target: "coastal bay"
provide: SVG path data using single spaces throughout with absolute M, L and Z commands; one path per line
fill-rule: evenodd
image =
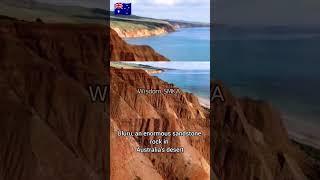
M 124 38 L 129 44 L 140 45 L 149 45 L 158 52 L 166 57 L 172 61 L 210 61 L 210 27 L 193 27 L 191 28 L 184 28 L 178 29 L 174 32 L 169 33 L 167 34 L 163 34 L 159 36 L 155 36 L 140 38 Z

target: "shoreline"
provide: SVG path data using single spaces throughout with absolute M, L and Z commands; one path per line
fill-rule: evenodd
M 112 28 L 113 30 L 117 32 L 117 33 L 122 39 L 127 40 L 137 39 L 144 38 L 156 37 L 161 36 L 165 36 L 171 33 L 173 33 L 177 32 L 182 29 L 202 28 L 209 28 L 207 27 L 200 27 L 194 26 L 196 27 L 182 27 L 176 28 L 173 30 L 168 30 L 162 27 L 160 28 L 150 29 L 144 28 L 146 29 L 138 29 L 130 31 L 123 30 L 119 28 L 115 27 Z
M 173 32 L 176 32 L 177 30 L 178 29 L 169 30 L 164 27 L 157 28 L 151 29 L 143 28 L 132 30 L 128 30 L 122 29 L 115 27 L 111 28 L 123 39 L 125 40 L 127 39 L 144 38 L 152 37 L 157 36 L 163 36 Z
M 284 125 L 287 130 L 288 135 L 290 140 L 292 140 L 304 145 L 310 146 L 315 149 L 320 150 L 320 133 L 317 132 L 317 128 L 313 127 L 315 126 L 309 123 L 311 122 L 304 122 L 300 120 L 294 116 L 291 116 L 286 113 L 283 113 L 282 117 Z
M 200 105 L 210 110 L 210 99 L 205 98 L 198 95 L 192 92 L 191 93 L 193 94 L 197 97 Z M 153 74 L 157 74 L 162 73 L 166 71 L 165 69 L 163 69 L 156 71 L 148 72 L 145 70 L 148 74 L 152 75 Z
M 315 139 L 310 138 L 300 133 L 288 130 L 288 133 L 289 139 L 294 141 L 300 144 L 304 145 L 309 146 L 315 149 L 320 150 L 320 143 Z
M 316 126 L 308 121 L 302 121 L 303 117 L 293 115 L 290 113 L 286 112 L 282 109 L 278 107 L 275 109 L 280 112 L 283 125 L 285 127 L 289 140 L 291 140 L 303 145 L 309 146 L 315 149 L 320 150 L 320 132 L 316 131 L 318 126 Z M 262 101 L 267 102 L 272 104 L 270 99 L 268 100 L 263 99 Z M 257 100 L 259 98 L 248 97 L 251 99 Z M 247 97 L 245 96 L 239 96 L 239 95 L 236 97 Z
M 191 93 L 193 94 L 197 97 L 200 105 L 210 110 L 210 99 L 205 98 L 198 95 L 192 92 Z M 153 72 L 148 73 L 147 71 L 147 73 L 151 75 L 153 74 L 157 74 L 160 73 L 165 72 L 165 69 L 162 69 L 157 72 L 151 73 Z
M 157 70 L 151 70 L 143 69 L 144 71 L 150 75 L 156 74 L 160 74 L 161 73 L 165 71 L 161 69 Z
M 289 139 L 303 145 L 309 146 L 317 150 L 320 150 L 320 142 L 317 141 L 317 139 L 314 139 L 307 136 L 303 134 L 293 130 L 295 128 L 290 128 L 288 124 L 287 125 L 287 120 L 286 118 L 285 126 L 286 126 Z M 141 67 L 136 67 L 134 68 L 123 68 L 126 69 L 140 69 L 144 71 L 150 75 L 162 73 L 166 71 L 165 69 L 145 69 Z M 193 93 L 198 99 L 200 105 L 204 107 L 205 108 L 210 109 L 210 99 L 205 98 Z
M 139 69 L 144 71 L 148 74 L 150 75 L 154 74 L 158 74 L 163 72 L 166 70 L 159 68 L 154 68 L 154 69 L 150 67 L 149 68 L 147 67 L 139 67 L 139 64 L 136 64 L 137 66 L 132 65 L 132 64 L 120 62 L 114 62 L 110 63 L 110 66 L 115 68 L 122 69 Z
M 201 97 L 197 95 L 195 96 L 197 97 L 200 104 L 202 106 L 206 108 L 210 109 L 210 99 L 208 99 Z
M 139 38 L 124 38 L 123 40 L 130 45 L 149 46 L 155 50 L 155 51 L 164 56 L 171 61 L 209 61 L 210 57 L 210 41 L 209 37 L 210 29 L 206 27 L 196 27 L 192 28 L 181 28 L 176 31 L 165 34 L 161 34 L 156 36 L 143 37 Z M 191 52 L 190 49 L 194 50 L 194 52 Z
M 285 125 L 287 130 L 288 136 L 288 137 L 290 140 L 295 142 L 301 145 L 308 146 L 316 150 L 319 150 L 320 152 L 320 143 L 319 139 L 315 138 L 309 137 L 300 132 L 295 131 L 286 124 Z M 195 96 L 198 98 L 200 105 L 206 108 L 210 109 L 210 99 L 207 99 L 197 95 Z
M 155 74 L 159 74 L 164 72 L 167 70 L 164 68 L 152 69 L 148 69 L 141 67 L 135 67 L 131 66 L 133 67 L 127 66 L 129 67 L 122 67 L 120 68 L 127 69 L 140 69 L 144 71 L 148 74 L 151 75 Z M 205 98 L 198 95 L 192 92 L 190 92 L 196 96 L 199 102 L 199 104 L 205 108 L 210 109 L 210 99 Z M 121 67 L 117 67 L 115 68 L 119 68 Z M 168 81 L 167 83 L 169 83 Z

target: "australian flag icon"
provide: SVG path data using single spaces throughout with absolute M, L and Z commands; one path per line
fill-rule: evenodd
M 131 15 L 131 3 L 115 3 L 114 6 L 114 14 L 117 15 Z

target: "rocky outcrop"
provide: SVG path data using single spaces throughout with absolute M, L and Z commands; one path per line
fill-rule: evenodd
M 108 56 L 111 61 L 165 61 L 168 59 L 154 51 L 150 46 L 143 46 L 129 45 L 124 41 L 112 30 L 108 31 L 105 26 L 97 25 L 82 25 L 52 24 L 34 23 L 15 21 L 7 21 L 2 23 L 1 30 L 0 28 L 1 33 L 9 33 L 14 36 L 15 36 L 25 43 L 25 45 L 31 48 L 43 57 L 48 57 L 52 59 L 56 59 L 64 63 L 66 63 L 73 65 L 77 64 L 78 58 L 90 61 L 89 57 L 98 53 L 102 57 L 94 57 L 107 60 Z M 65 59 L 69 60 L 66 62 Z
M 110 108 L 102 104 L 91 103 L 87 89 L 88 84 L 106 84 L 108 79 L 105 67 L 108 36 L 104 27 L 92 25 L 75 25 L 32 23 L 15 21 L 8 18 L 0 24 L 0 91 L 1 95 L 0 114 L 0 179 L 9 180 L 45 180 L 95 180 L 106 179 L 107 165 L 107 122 L 105 110 Z M 111 179 L 209 179 L 209 175 L 223 180 L 272 179 L 319 179 L 319 172 L 307 156 L 289 141 L 286 131 L 282 124 L 280 116 L 267 102 L 235 98 L 224 88 L 225 102 L 212 101 L 211 130 L 209 126 L 209 111 L 201 106 L 194 95 L 182 92 L 175 95 L 154 94 L 144 95 L 137 93 L 137 88 L 153 89 L 176 88 L 173 84 L 167 83 L 140 70 L 111 69 L 110 93 L 111 101 L 110 111 L 111 119 L 110 137 L 111 165 Z M 136 146 L 147 146 L 151 137 L 136 138 L 132 137 L 120 137 L 115 134 L 121 129 L 131 131 L 198 131 L 204 134 L 200 137 L 170 137 L 170 146 L 181 146 L 185 148 L 185 153 L 175 154 L 136 153 Z M 209 153 L 211 140 L 213 144 L 213 158 Z M 213 139 L 209 139 L 209 128 Z M 212 166 L 210 171 L 210 159 L 212 159 Z
M 135 151 L 138 146 L 149 147 L 159 147 L 156 145 L 149 145 L 149 140 L 162 137 L 123 137 L 115 135 L 111 135 L 111 149 L 118 149 L 113 151 L 114 158 L 111 157 L 111 177 L 117 176 L 118 179 L 134 179 L 135 177 L 129 174 L 140 174 L 138 179 L 148 179 L 148 172 L 152 173 L 156 179 L 210 179 L 209 154 L 209 111 L 201 106 L 194 95 L 186 93 L 179 89 L 179 94 L 138 94 L 137 88 L 148 89 L 168 89 L 166 88 L 178 89 L 172 84 L 166 83 L 158 78 L 148 75 L 145 71 L 141 70 L 113 69 L 111 70 L 110 93 L 110 114 L 112 121 L 117 128 L 123 131 L 138 132 L 163 132 L 190 131 L 201 132 L 204 134 L 200 137 L 164 137 L 169 140 L 170 144 L 164 146 L 180 147 L 184 147 L 184 153 L 140 153 Z M 131 160 L 131 163 L 123 164 L 121 168 L 115 168 L 124 161 L 118 162 L 116 157 L 120 157 Z M 123 144 L 119 150 L 117 143 L 123 141 L 130 141 L 130 143 Z M 140 167 L 149 166 L 145 172 Z M 139 166 L 133 166 L 138 162 L 145 165 Z M 130 149 L 130 153 L 120 149 Z M 116 130 L 111 130 L 111 133 L 116 134 Z
M 11 21 L 1 22 L 0 29 L 0 90 L 1 94 L 0 125 L 0 179 L 7 180 L 57 180 L 100 180 L 106 178 L 107 165 L 107 137 L 106 130 L 108 121 L 102 121 L 105 117 L 105 104 L 92 104 L 87 89 L 87 85 L 93 83 L 105 84 L 104 58 L 106 45 L 106 35 L 101 27 L 90 26 L 58 25 L 49 25 Z
M 277 111 L 273 109 L 271 105 L 265 102 L 251 100 L 247 98 L 239 99 L 233 97 L 229 91 L 219 82 L 212 82 L 212 91 L 218 85 L 222 87 L 226 102 L 222 102 L 218 99 L 212 100 L 211 105 L 212 110 L 211 114 L 211 118 L 213 122 L 212 133 L 214 147 L 212 147 L 214 157 L 212 157 L 214 171 L 220 180 L 232 180 L 236 179 L 241 180 L 254 179 L 269 180 L 278 179 L 276 180 L 293 179 L 297 180 L 310 179 L 318 179 L 319 175 L 318 170 L 314 168 L 313 164 L 306 155 L 290 142 L 285 128 L 280 115 Z
M 0 34 L 0 92 L 2 92 L 0 113 L 1 117 L 0 124 L 0 179 L 9 180 L 21 179 L 30 180 L 40 180 L 44 179 L 53 180 L 59 179 L 64 180 L 95 180 L 106 179 L 108 170 L 106 157 L 109 152 L 107 148 L 107 121 L 105 112 L 107 108 L 105 104 L 92 103 L 88 91 L 88 84 L 107 84 L 106 67 L 109 36 L 104 26 L 94 25 L 54 24 L 34 23 L 14 20 L 13 18 L 1 17 Z M 141 54 L 145 53 L 141 50 Z
M 164 72 L 164 70 L 152 70 L 146 69 L 145 71 L 149 74 L 158 74 Z
M 111 29 L 110 32 L 110 60 L 113 61 L 165 61 L 169 60 L 165 57 L 159 54 L 153 49 L 149 46 L 143 45 L 131 45 L 127 43 L 122 39 L 118 35 L 115 31 Z
M 152 94 L 144 95 L 137 93 L 137 88 L 145 88 L 154 89 L 171 88 L 175 86 L 149 75 L 141 70 L 111 69 L 111 116 L 117 128 L 126 131 L 160 131 L 164 132 L 186 130 L 205 132 L 206 136 L 199 138 L 187 138 L 169 139 L 175 145 L 187 147 L 188 151 L 182 154 L 162 154 L 146 153 L 142 154 L 134 151 L 137 146 L 148 146 L 149 137 L 137 138 L 132 137 L 126 138 L 116 136 L 117 131 L 113 130 L 111 145 L 116 157 L 124 157 L 135 160 L 119 168 L 113 168 L 112 175 L 125 174 L 124 171 L 139 174 L 140 179 L 148 179 L 149 172 L 159 179 L 159 174 L 162 179 L 182 179 L 186 178 L 195 179 L 206 179 L 210 168 L 209 164 L 211 159 L 211 177 L 223 180 L 231 180 L 238 179 L 242 180 L 253 179 L 269 180 L 278 179 L 293 179 L 298 180 L 319 178 L 319 167 L 309 157 L 290 141 L 281 119 L 281 115 L 266 102 L 253 100 L 246 98 L 237 99 L 220 83 L 213 83 L 212 88 L 218 84 L 222 89 L 226 102 L 212 100 L 211 105 L 211 119 L 212 125 L 210 130 L 209 122 L 206 117 L 208 112 L 200 106 L 198 100 L 192 94 L 184 93 L 177 96 Z M 124 153 L 117 149 L 115 143 L 127 140 L 131 142 L 122 144 L 123 149 L 130 149 L 130 153 Z M 137 167 L 134 162 L 140 162 L 148 168 L 144 174 Z M 111 159 L 111 166 L 118 167 L 116 159 Z M 180 173 L 182 166 L 188 175 Z M 209 133 L 211 133 L 212 146 L 210 147 Z M 202 164 L 201 169 L 196 165 Z M 213 156 L 210 158 L 210 149 Z M 127 174 L 126 178 L 133 176 Z M 121 175 L 116 177 L 121 179 Z
M 163 35 L 172 32 L 176 31 L 175 30 L 175 28 L 170 26 L 166 26 L 164 27 L 160 27 L 148 29 L 149 28 L 144 28 L 131 30 L 123 29 L 116 27 L 112 28 L 113 30 L 117 32 L 118 35 L 122 38 L 137 38 L 154 36 Z
M 208 23 L 193 22 L 183 21 L 165 20 L 149 19 L 143 17 L 137 18 L 135 19 L 131 17 L 129 21 L 129 19 L 118 18 L 112 17 L 111 24 L 111 28 L 116 31 L 121 38 L 137 38 L 154 36 L 163 35 L 171 32 L 175 32 L 176 30 L 181 28 L 210 27 L 210 24 Z M 125 23 L 126 23 L 126 26 L 122 25 L 118 25 L 118 23 Z M 112 22 L 114 21 L 117 22 L 117 23 Z

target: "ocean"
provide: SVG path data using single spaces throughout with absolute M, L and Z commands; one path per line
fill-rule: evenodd
M 165 71 L 157 74 L 152 74 L 152 76 L 155 76 L 169 83 L 175 84 L 175 86 L 180 88 L 187 92 L 193 93 L 197 96 L 206 101 L 206 105 L 210 100 L 210 61 L 203 62 L 187 61 L 189 62 L 177 61 L 173 61 L 171 62 L 131 62 L 131 63 L 147 65 L 159 68 L 166 69 Z
M 320 66 L 320 31 L 316 30 L 306 30 L 302 29 L 292 31 L 289 29 L 278 31 L 262 30 L 249 32 L 244 30 L 240 31 L 235 30 L 217 29 L 216 35 L 214 54 L 215 60 L 213 77 L 222 80 L 231 90 L 237 96 L 247 96 L 252 98 L 265 100 L 269 102 L 282 113 L 286 125 L 290 135 L 297 140 L 303 141 L 309 144 L 320 148 Z
M 154 75 L 167 82 L 175 84 L 178 87 L 184 90 L 185 91 L 193 93 L 198 96 L 208 100 L 210 99 L 210 71 L 208 70 L 168 70 L 166 71 L 158 74 L 154 74 Z
M 202 27 L 200 28 L 184 28 L 180 29 L 175 32 L 164 35 L 142 38 L 131 38 L 126 40 L 129 44 L 144 45 L 148 45 L 155 49 L 159 53 L 163 55 L 172 61 L 210 61 L 210 27 Z

